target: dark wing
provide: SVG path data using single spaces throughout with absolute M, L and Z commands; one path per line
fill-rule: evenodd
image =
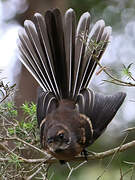
M 102 133 L 106 128 L 107 126 L 111 121 L 117 112 L 124 100 L 126 96 L 126 94 L 122 92 L 115 93 L 114 95 L 105 95 L 107 96 L 97 93 L 95 93 L 91 90 L 89 89 L 85 89 L 81 91 L 80 95 L 78 95 L 77 103 L 78 109 L 80 113 L 84 114 L 90 118 L 92 124 L 93 130 L 93 137 L 90 141 L 89 145 L 93 143 Z
M 44 118 L 46 118 L 46 115 L 50 113 L 54 110 L 55 110 L 58 105 L 58 101 L 52 92 L 47 92 L 43 91 L 40 87 L 38 94 L 39 94 L 37 104 L 37 119 L 39 127 Z

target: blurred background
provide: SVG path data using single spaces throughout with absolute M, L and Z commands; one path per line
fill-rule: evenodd
M 93 25 L 98 19 L 104 19 L 107 25 L 112 26 L 113 33 L 108 47 L 102 59 L 102 64 L 112 69 L 112 72 L 120 78 L 122 77 L 125 80 L 129 80 L 122 73 L 123 63 L 126 67 L 131 63 L 133 63 L 131 70 L 134 75 L 135 73 L 135 0 L 69 0 L 40 0 L 36 1 L 30 0 L 0 0 L 0 69 L 2 70 L 1 77 L 6 82 L 10 82 L 10 84 L 17 83 L 17 90 L 14 98 L 15 102 L 18 107 L 25 101 L 32 101 L 36 102 L 36 91 L 37 84 L 33 78 L 21 64 L 18 59 L 17 44 L 18 32 L 22 27 L 25 19 L 32 19 L 35 12 L 39 12 L 43 15 L 47 9 L 56 7 L 60 8 L 63 14 L 69 7 L 75 9 L 78 19 L 83 12 L 87 11 L 91 12 L 92 22 Z M 96 152 L 100 152 L 114 147 L 120 144 L 125 136 L 126 135 L 122 131 L 127 128 L 135 126 L 135 91 L 133 87 L 122 87 L 107 83 L 103 83 L 103 80 L 108 78 L 103 72 L 98 75 L 95 75 L 91 81 L 90 88 L 94 89 L 105 94 L 110 94 L 116 91 L 125 91 L 127 95 L 125 102 L 106 131 L 89 149 Z M 120 169 L 122 168 L 125 173 L 131 166 L 124 163 L 124 161 L 135 162 L 135 149 L 133 148 L 115 157 L 109 169 L 102 178 L 104 180 L 116 180 L 120 179 Z M 91 161 L 74 172 L 70 179 L 74 180 L 76 179 L 81 180 L 96 180 L 98 177 L 104 170 L 111 158 L 107 159 L 98 161 Z M 66 179 L 69 170 L 64 166 L 58 166 L 58 168 L 54 165 L 49 173 L 54 173 L 53 179 Z M 126 141 L 134 140 L 135 133 L 130 133 Z M 132 171 L 131 171 L 124 176 L 124 180 L 130 180 Z M 135 180 L 135 174 L 133 178 Z

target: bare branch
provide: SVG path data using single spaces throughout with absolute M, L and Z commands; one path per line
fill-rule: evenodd
M 15 136 L 16 137 L 5 137 L 7 138 L 3 137 L 1 138 L 0 136 L 0 141 L 9 141 L 13 140 L 21 142 L 26 145 L 38 151 L 44 155 L 47 156 L 49 155 L 44 151 L 40 149 L 35 146 L 31 145 L 33 144 L 28 143 L 25 141 Z
M 88 160 L 92 160 L 101 159 L 108 157 L 116 153 L 117 152 L 121 152 L 126 151 L 131 148 L 134 147 L 135 147 L 135 140 L 133 141 L 132 141 L 121 146 L 115 147 L 117 148 L 110 149 L 110 150 L 99 153 L 95 153 L 94 155 L 90 155 L 88 156 Z M 83 161 L 86 159 L 82 156 L 77 156 L 79 157 L 75 157 L 74 161 Z M 46 163 L 54 163 L 58 161 L 54 159 L 49 159 L 51 160 L 47 160 Z
M 98 153 L 93 154 L 95 155 L 90 155 L 88 156 L 88 160 L 92 160 L 101 159 L 108 157 L 118 152 L 121 152 L 126 151 L 131 148 L 134 147 L 135 147 L 135 140 L 133 141 L 132 141 L 121 146 L 115 147 L 117 148 L 110 149 L 110 150 Z M 28 163 L 35 163 L 33 164 L 43 162 L 47 164 L 51 164 L 59 162 L 58 161 L 57 159 L 53 158 L 45 159 L 47 158 L 35 159 L 27 159 L 23 158 L 23 162 Z M 83 161 L 86 159 L 82 156 L 78 156 L 74 158 L 74 161 Z M 0 158 L 1 163 L 3 161 L 8 161 L 8 158 Z

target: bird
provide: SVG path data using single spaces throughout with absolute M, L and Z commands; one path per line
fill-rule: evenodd
M 114 117 L 126 97 L 126 92 L 116 92 L 112 95 L 105 95 L 102 93 L 95 92 L 93 89 L 89 88 L 90 81 L 101 58 L 108 44 L 111 34 L 112 29 L 110 26 L 106 26 L 104 20 L 98 20 L 93 26 L 91 22 L 91 16 L 89 12 L 83 13 L 77 23 L 75 10 L 69 8 L 63 16 L 61 12 L 58 8 L 46 10 L 44 15 L 37 13 L 34 14 L 33 20 L 24 20 L 24 27 L 19 31 L 18 40 L 19 59 L 39 84 L 37 99 L 37 122 L 40 129 L 40 134 L 41 148 L 53 157 L 57 159 L 62 163 L 72 160 L 78 155 L 83 154 L 87 160 L 87 148 L 96 141 L 98 137 L 100 137 Z

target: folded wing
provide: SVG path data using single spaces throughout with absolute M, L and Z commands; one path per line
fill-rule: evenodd
M 126 94 L 122 92 L 115 93 L 114 95 L 105 95 L 107 96 L 97 93 L 95 93 L 91 90 L 89 89 L 85 89 L 81 91 L 80 95 L 78 95 L 77 104 L 78 109 L 80 113 L 84 114 L 89 117 L 92 123 L 93 131 L 93 137 L 89 143 L 89 145 L 91 144 L 101 135 L 115 115 L 123 102 L 126 96 Z

